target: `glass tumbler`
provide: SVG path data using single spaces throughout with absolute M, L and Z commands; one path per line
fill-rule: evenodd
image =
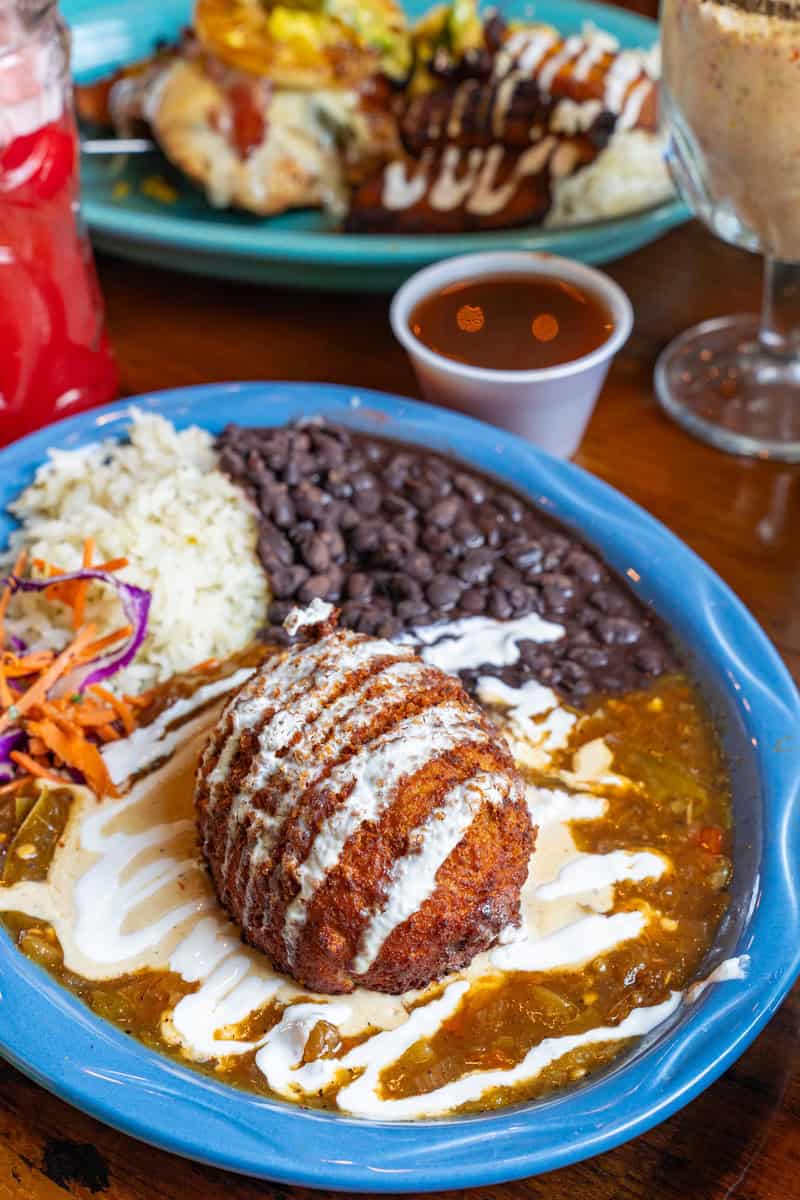
M 89 243 L 79 217 L 78 137 L 72 108 L 68 36 L 58 16 L 55 0 L 0 0 L 0 446 L 42 425 L 115 398 L 118 376 L 105 333 L 103 306 Z
M 764 291 L 761 317 L 740 315 L 707 321 L 678 336 L 660 356 L 656 369 L 656 391 L 662 407 L 688 431 L 722 449 L 740 454 L 786 461 L 800 461 L 800 0 L 661 0 L 663 74 L 661 104 L 671 169 L 687 202 L 717 237 L 765 255 Z

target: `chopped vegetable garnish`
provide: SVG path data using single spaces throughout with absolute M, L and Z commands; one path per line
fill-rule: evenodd
M 105 743 L 130 735 L 136 727 L 138 711 L 149 702 L 147 698 L 119 698 L 100 684 L 131 662 L 145 637 L 150 600 L 149 593 L 115 578 L 112 572 L 127 565 L 124 558 L 93 566 L 94 540 L 85 539 L 82 569 L 68 573 L 38 559 L 33 564 L 41 579 L 22 578 L 27 559 L 21 555 L 12 574 L 0 583 L 0 795 L 13 794 L 33 778 L 59 784 L 83 782 L 101 796 L 117 794 L 99 748 Z M 3 626 L 10 600 L 18 592 L 38 592 L 71 608 L 74 637 L 59 653 L 49 650 L 31 650 L 19 639 L 7 637 Z M 93 582 L 116 588 L 128 622 L 108 635 L 97 637 L 96 627 L 84 621 L 88 592 Z

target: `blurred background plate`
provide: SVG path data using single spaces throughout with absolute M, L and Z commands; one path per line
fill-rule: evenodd
M 324 214 L 306 210 L 267 219 L 210 208 L 201 193 L 169 169 L 159 154 L 121 162 L 113 159 L 83 159 L 83 213 L 96 247 L 127 258 L 174 269 L 223 278 L 343 290 L 389 291 L 420 267 L 446 256 L 488 249 L 530 249 L 564 255 L 590 263 L 606 263 L 647 243 L 688 218 L 685 207 L 677 198 L 631 216 L 560 230 L 532 228 L 463 235 L 394 236 L 342 234 L 334 230 Z M 96 78 L 131 60 L 148 55 L 160 39 L 171 39 L 190 18 L 192 0 L 62 0 L 61 9 L 73 32 L 74 72 L 79 83 Z M 655 22 L 612 7 L 580 0 L 505 0 L 499 5 L 506 16 L 551 22 L 565 33 L 579 32 L 587 20 L 615 35 L 624 47 L 650 47 L 659 36 Z M 174 204 L 150 198 L 138 187 L 146 177 L 165 174 L 178 193 Z M 430 6 L 430 0 L 407 0 L 406 9 L 413 20 Z M 122 178 L 130 185 L 124 197 L 114 190 Z

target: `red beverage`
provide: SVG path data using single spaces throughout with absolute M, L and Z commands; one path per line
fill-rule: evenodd
M 103 306 L 88 240 L 79 221 L 79 152 L 69 84 L 67 41 L 53 4 L 0 1 L 0 446 L 57 419 L 114 399 L 119 381 L 104 329 Z

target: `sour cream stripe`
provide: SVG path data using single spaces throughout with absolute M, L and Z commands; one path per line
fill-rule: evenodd
M 314 769 L 321 775 L 326 762 L 332 761 L 344 750 L 354 731 L 347 723 L 347 717 L 360 707 L 367 696 L 377 690 L 380 694 L 419 669 L 417 663 L 394 656 L 372 658 L 359 668 L 346 658 L 341 671 L 331 676 L 329 689 L 325 692 L 310 691 L 296 698 L 290 710 L 282 708 L 267 718 L 258 733 L 258 747 L 253 759 L 253 766 L 242 782 L 229 810 L 223 869 L 227 872 L 231 849 L 244 812 L 254 799 L 275 777 L 283 791 L 284 804 L 273 813 L 263 810 L 258 812 L 260 831 L 271 840 L 283 823 L 287 801 L 300 775 L 307 776 L 306 787 L 312 783 Z M 350 685 L 354 675 L 359 681 L 357 685 Z
M 415 682 L 423 695 L 428 691 L 425 670 L 418 661 L 392 663 L 365 681 L 362 687 L 341 697 L 330 709 L 325 720 L 309 726 L 309 738 L 298 743 L 280 762 L 280 775 L 276 777 L 277 800 L 274 807 L 250 806 L 268 781 L 259 777 L 257 766 L 242 788 L 242 813 L 246 810 L 249 818 L 245 827 L 242 816 L 232 817 L 246 833 L 246 844 L 242 846 L 238 883 L 245 886 L 244 921 L 248 920 L 253 897 L 253 885 L 260 871 L 271 855 L 283 829 L 302 792 L 317 787 L 329 770 L 357 748 L 362 735 L 373 727 L 377 719 L 387 712 L 387 695 L 391 698 L 392 690 L 403 687 L 408 698 L 413 700 Z
M 467 712 L 460 702 L 447 702 L 402 720 L 378 738 L 369 742 L 349 761 L 333 770 L 320 789 L 321 800 L 346 793 L 314 837 L 305 860 L 297 865 L 294 873 L 300 889 L 286 910 L 283 932 L 284 943 L 291 963 L 306 919 L 308 906 L 330 870 L 337 865 L 347 842 L 363 824 L 377 820 L 393 801 L 401 779 L 412 775 L 440 754 L 462 743 L 475 740 L 488 741 L 480 717 Z
M 439 1116 L 479 1099 L 489 1091 L 529 1082 L 537 1077 L 545 1068 L 564 1056 L 585 1046 L 643 1036 L 667 1020 L 677 1009 L 681 1001 L 681 993 L 673 993 L 662 1004 L 633 1010 L 618 1026 L 598 1027 L 579 1034 L 548 1038 L 532 1048 L 518 1065 L 510 1069 L 477 1072 L 420 1095 L 397 1099 L 384 1099 L 379 1095 L 380 1074 L 388 1063 L 372 1058 L 361 1076 L 338 1093 L 337 1104 L 342 1110 L 358 1116 L 394 1120 L 411 1119 L 426 1116 Z
M 496 805 L 504 803 L 510 792 L 510 783 L 506 779 L 500 787 L 497 777 L 485 772 L 481 772 L 450 790 L 421 827 L 414 831 L 411 838 L 416 844 L 411 852 L 395 861 L 386 885 L 386 901 L 382 908 L 373 914 L 362 933 L 358 952 L 353 963 L 353 971 L 362 975 L 374 963 L 391 933 L 421 908 L 434 891 L 439 870 L 467 833 L 475 817 L 485 803 Z

